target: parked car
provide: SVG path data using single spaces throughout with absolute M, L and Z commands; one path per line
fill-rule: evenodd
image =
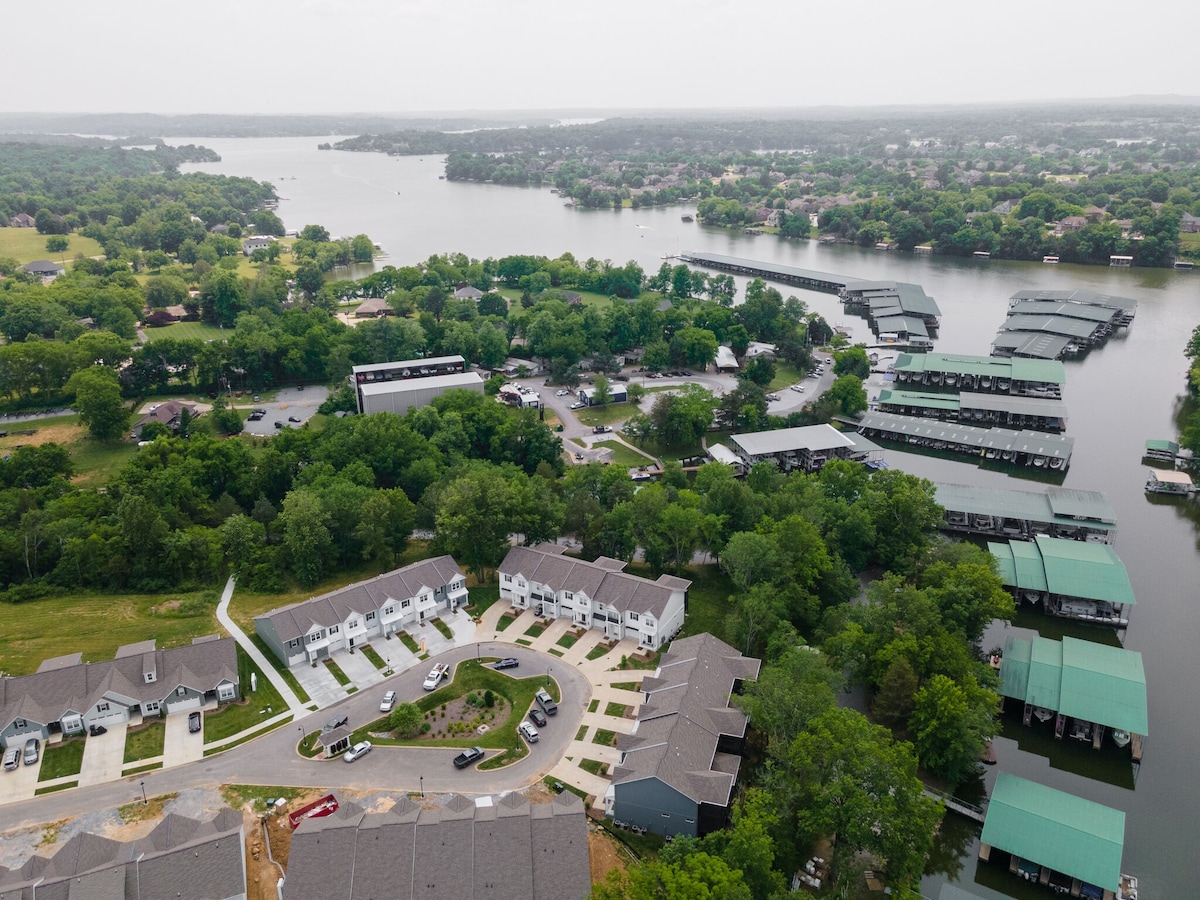
M 456 768 L 462 769 L 476 762 L 484 756 L 484 750 L 480 747 L 471 747 L 454 757 L 453 763 Z
M 800 393 L 804 393 L 806 388 L 801 384 L 791 385 L 790 390 Z
M 493 664 L 492 668 L 498 670 L 511 668 L 515 668 L 519 666 L 519 660 L 515 658 L 504 658 L 498 660 Z
M 281 421 L 275 421 L 273 426 L 277 429 L 281 429 L 284 427 L 284 423 Z
M 289 416 L 287 421 L 294 423 L 299 423 L 303 420 L 296 416 Z
M 5 750 L 3 758 L 3 770 L 8 771 L 16 769 L 20 763 L 20 749 L 16 747 L 10 747 Z
M 96 723 L 94 723 L 89 726 L 89 735 L 94 736 L 99 736 L 107 733 L 106 727 Z
M 390 690 L 385 693 L 380 704 L 379 711 L 386 713 L 393 710 L 396 700 L 396 693 L 394 690 Z
M 623 375 L 613 375 L 613 380 L 620 382 L 626 382 L 630 381 L 629 376 Z
M 200 731 L 202 726 L 202 719 L 200 711 L 193 711 L 189 713 L 188 722 L 188 727 L 189 733 L 196 733 Z
M 423 689 L 427 691 L 432 691 L 438 687 L 442 679 L 448 677 L 450 668 L 449 664 L 441 663 L 437 663 L 431 670 L 423 683 Z
M 247 417 L 247 421 L 260 421 L 263 417 L 260 413 L 254 412 Z
M 348 714 L 342 713 L 329 721 L 323 726 L 322 731 L 324 732 L 328 732 L 348 724 Z
M 574 457 L 576 461 L 581 461 L 584 459 L 584 455 L 580 452 L 576 452 Z
M 539 733 L 532 723 L 528 722 L 523 722 L 517 727 L 520 733 L 527 743 L 536 743 L 539 739 Z
M 353 762 L 370 752 L 372 745 L 369 741 L 363 741 L 356 744 L 344 753 L 343 760 L 348 763 Z
M 608 433 L 612 432 L 611 426 L 607 425 L 598 425 L 593 428 L 593 432 L 597 434 Z
M 556 715 L 557 711 L 557 703 L 545 689 L 539 689 L 535 694 L 535 700 L 541 708 L 544 713 L 549 716 Z
M 39 738 L 29 738 L 25 744 L 23 754 L 23 763 L 27 766 L 37 764 L 39 760 L 40 742 Z
M 543 712 L 539 709 L 534 708 L 529 711 L 528 716 L 531 721 L 538 727 L 545 727 L 547 724 L 547 718 Z
M 253 397 L 253 402 L 260 402 L 260 395 L 255 394 Z
M 780 395 L 772 393 L 773 394 L 766 394 L 765 397 L 768 401 L 780 401 L 781 398 Z
M 560 389 L 555 392 L 555 396 L 559 397 L 566 396 L 570 395 L 571 391 L 564 389 Z
M 586 404 L 582 402 L 577 401 L 577 402 L 571 404 L 569 409 L 575 410 L 583 408 Z

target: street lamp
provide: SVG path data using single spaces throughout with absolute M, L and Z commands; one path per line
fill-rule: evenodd
M 138 782 L 141 788 L 143 797 L 143 804 L 148 806 L 148 801 L 146 795 L 145 788 L 145 784 L 144 780 Z
M 423 776 L 419 776 L 420 788 L 420 795 L 422 799 L 424 798 L 423 785 Z

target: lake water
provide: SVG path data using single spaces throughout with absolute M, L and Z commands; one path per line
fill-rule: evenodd
M 210 146 L 222 155 L 222 162 L 188 169 L 252 177 L 274 183 L 281 198 L 278 213 L 289 230 L 314 222 L 342 235 L 366 233 L 388 253 L 385 262 L 400 266 L 456 250 L 478 259 L 520 254 L 606 258 L 620 265 L 633 258 L 652 274 L 665 256 L 691 250 L 728 254 L 868 279 L 892 279 L 920 283 L 944 311 L 936 350 L 987 355 L 1012 293 L 1021 288 L 1083 288 L 1138 299 L 1136 322 L 1081 360 L 1067 363 L 1067 433 L 1077 441 L 1064 486 L 1105 492 L 1118 515 L 1117 551 L 1126 565 L 1138 599 L 1123 645 L 1143 654 L 1148 685 L 1150 729 L 1143 762 L 1135 773 L 1126 756 L 1092 751 L 1074 743 L 1045 740 L 1010 719 L 995 746 L 1000 765 L 984 774 L 988 784 L 1001 769 L 1127 812 L 1123 870 L 1138 876 L 1143 900 L 1200 897 L 1200 875 L 1195 868 L 1200 780 L 1191 775 L 1192 751 L 1200 748 L 1200 665 L 1192 658 L 1200 639 L 1200 554 L 1197 549 L 1198 501 L 1152 502 L 1143 492 L 1146 471 L 1140 460 L 1146 438 L 1174 438 L 1188 365 L 1182 350 L 1200 317 L 1200 273 L 955 260 L 792 242 L 681 223 L 680 215 L 695 208 L 607 211 L 568 209 L 550 190 L 443 182 L 443 159 L 316 151 L 317 139 L 195 139 L 178 139 Z M 944 825 L 923 888 L 933 898 L 944 880 L 986 898 L 1052 896 L 1014 878 L 999 863 L 977 863 L 979 827 L 950 815 Z M 1038 484 L 961 462 L 887 451 L 891 466 L 939 481 L 1036 490 Z M 870 336 L 862 319 L 844 316 L 834 296 L 779 286 L 784 295 L 797 294 L 832 324 L 847 324 L 858 338 Z M 1112 633 L 1081 627 L 1066 630 L 1076 636 L 1111 642 Z M 1057 637 L 1045 621 L 1022 617 L 1019 623 Z M 1002 644 L 1005 628 L 993 628 L 986 645 Z

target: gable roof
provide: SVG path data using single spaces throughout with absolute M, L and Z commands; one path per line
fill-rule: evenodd
M 612 775 L 614 786 L 656 777 L 695 802 L 728 805 L 741 761 L 739 757 L 717 751 L 721 736 L 744 737 L 748 721 L 746 715 L 729 704 L 737 680 L 756 679 L 761 661 L 742 656 L 738 651 L 707 633 L 673 641 L 654 675 L 643 680 L 642 689 L 646 696 L 632 733 L 618 737 L 618 749 L 622 751 L 621 762 Z
M 674 592 L 688 589 L 692 582 L 665 574 L 654 581 L 620 571 L 624 564 L 619 561 L 603 558 L 590 562 L 563 555 L 561 547 L 543 544 L 535 547 L 513 547 L 499 567 L 500 573 L 512 575 L 520 574 L 529 581 L 547 586 L 556 592 L 565 590 L 585 594 L 592 600 L 622 612 L 632 612 L 660 617 L 666 609 Z
M 380 610 L 390 601 L 414 598 L 424 589 L 436 590 L 465 576 L 453 558 L 447 555 L 421 561 L 295 604 L 276 609 L 255 617 L 255 621 L 269 620 L 281 641 L 288 641 L 305 635 L 315 626 L 323 628 L 344 622 L 350 615 Z
M 283 888 L 283 900 L 316 897 L 326 900 L 357 900 L 446 898 L 450 900 L 521 900 L 532 897 L 550 900 L 583 900 L 591 891 L 586 819 L 580 799 L 566 792 L 547 803 L 532 803 L 518 794 L 473 799 L 454 794 L 442 807 L 420 808 L 404 797 L 389 812 L 346 815 L 306 820 L 294 831 L 287 878 Z
M 1002 772 L 997 777 L 987 811 L 981 842 L 1114 892 L 1118 889 L 1123 850 L 1125 816 L 1123 812 Z
M 110 660 L 40 670 L 33 675 L 0 678 L 0 729 L 19 717 L 44 725 L 57 721 L 69 712 L 82 713 L 103 698 L 114 694 L 134 702 L 164 699 L 181 684 L 198 692 L 214 690 L 223 682 L 238 684 L 236 644 L 232 638 L 221 638 L 165 650 L 146 649 Z M 143 674 L 149 670 L 155 673 L 154 681 L 147 683 Z

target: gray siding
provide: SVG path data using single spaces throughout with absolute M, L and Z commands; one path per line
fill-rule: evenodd
M 641 827 L 660 835 L 681 835 L 698 836 L 698 808 L 696 803 L 656 778 L 650 778 L 642 780 L 615 785 L 613 819 Z

